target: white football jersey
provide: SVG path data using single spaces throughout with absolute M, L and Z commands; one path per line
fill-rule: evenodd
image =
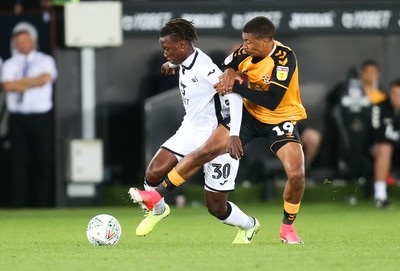
M 195 47 L 195 52 L 191 55 L 180 65 L 179 78 L 179 87 L 186 114 L 182 124 L 199 127 L 210 128 L 214 129 L 218 125 L 218 121 L 229 116 L 229 100 L 224 96 L 219 96 L 214 89 L 213 85 L 218 82 L 222 72 L 217 65 L 212 62 L 211 58 L 204 53 L 199 49 Z

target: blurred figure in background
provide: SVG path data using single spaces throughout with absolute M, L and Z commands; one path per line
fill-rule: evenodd
M 23 21 L 15 26 L 12 32 L 12 57 L 5 61 L 2 71 L 1 78 L 4 91 L 6 91 L 7 107 L 10 113 L 9 124 L 9 133 L 11 145 L 11 153 L 10 166 L 13 191 L 13 207 L 20 207 L 27 206 L 29 197 L 34 196 L 34 204 L 43 207 L 53 205 L 53 162 L 54 158 L 53 151 L 53 104 L 52 100 L 53 82 L 58 75 L 53 57 L 37 51 L 37 32 L 34 26 Z M 33 185 L 29 183 L 32 179 L 36 180 Z
M 18 15 L 25 11 L 25 10 L 34 9 L 48 8 L 52 7 L 52 0 L 15 0 L 14 9 L 14 13 Z
M 320 132 L 316 129 L 309 127 L 305 126 L 302 122 L 300 122 L 298 128 L 299 126 L 299 132 L 301 141 L 303 145 L 304 156 L 305 160 L 305 164 L 306 172 L 312 165 L 318 153 L 320 146 L 322 138 L 322 136 Z
M 378 104 L 386 99 L 386 95 L 379 86 L 379 79 L 380 75 L 378 65 L 375 61 L 367 60 L 361 64 L 359 76 L 354 70 L 351 70 L 347 82 L 334 89 L 330 96 L 328 103 L 328 114 L 334 121 L 327 121 L 332 127 L 328 127 L 327 137 L 330 134 L 338 138 L 332 145 L 332 152 L 338 151 L 339 169 L 346 179 L 366 178 L 370 178 L 372 173 L 372 166 L 369 153 L 368 151 L 372 143 L 372 138 L 369 132 L 370 123 L 370 114 L 372 105 Z
M 377 208 L 384 208 L 390 206 L 387 194 L 387 187 L 386 180 L 390 174 L 391 167 L 394 153 L 398 154 L 400 147 L 400 78 L 391 82 L 389 88 L 389 99 L 382 102 L 372 107 L 371 118 L 371 124 L 373 129 L 374 141 L 373 152 L 372 152 L 374 159 L 374 197 Z

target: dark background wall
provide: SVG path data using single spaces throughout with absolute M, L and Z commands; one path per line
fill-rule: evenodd
M 151 12 L 165 13 L 172 17 L 187 13 L 214 11 L 219 14 L 222 9 L 227 29 L 209 29 L 205 27 L 199 29 L 200 40 L 195 45 L 212 56 L 219 62 L 233 47 L 241 42 L 241 32 L 232 28 L 228 17 L 235 13 L 250 16 L 245 12 L 278 11 L 282 15 L 276 39 L 290 47 L 296 52 L 299 64 L 302 98 L 309 113 L 309 125 L 323 130 L 321 115 L 326 94 L 337 83 L 344 80 L 349 69 L 358 65 L 365 59 L 372 59 L 378 62 L 381 68 L 383 86 L 399 75 L 400 66 L 398 62 L 400 58 L 400 26 L 399 21 L 400 5 L 395 1 L 367 1 L 360 5 L 360 1 L 320 1 L 314 2 L 280 1 L 256 2 L 227 3 L 229 2 L 200 4 L 191 2 L 172 3 L 162 2 L 141 3 L 124 2 L 124 14 L 137 19 L 141 12 L 147 14 Z M 104 140 L 105 181 L 110 183 L 135 184 L 141 182 L 145 167 L 144 154 L 144 143 L 147 136 L 144 132 L 143 105 L 145 99 L 163 91 L 174 87 L 177 83 L 176 78 L 167 78 L 159 74 L 159 67 L 164 60 L 158 42 L 158 29 L 142 30 L 138 27 L 146 26 L 135 21 L 136 25 L 131 22 L 129 31 L 124 29 L 124 42 L 121 47 L 96 49 L 96 83 L 97 137 Z M 57 46 L 42 45 L 43 50 L 54 54 L 59 72 L 55 94 L 56 113 L 57 183 L 62 187 L 66 180 L 65 176 L 67 144 L 70 139 L 81 137 L 80 50 L 65 47 L 59 39 Z M 386 27 L 369 29 L 361 28 L 349 30 L 342 27 L 340 17 L 347 9 L 352 12 L 362 8 L 373 10 L 391 10 L 390 24 Z M 295 12 L 316 13 L 337 12 L 331 19 L 335 21 L 332 27 L 321 28 L 317 23 L 325 22 L 316 20 L 316 26 L 293 29 L 289 27 L 291 18 Z M 25 16 L 11 19 L 9 13 L 2 17 L 7 24 L 0 24 L 0 32 L 5 41 L 0 46 L 0 55 L 6 59 L 9 42 L 7 28 L 12 28 L 13 23 L 25 18 L 39 27 L 43 24 L 43 13 L 39 12 L 31 19 Z M 56 45 L 53 41 L 58 33 L 62 32 L 62 22 L 59 13 L 57 19 L 52 21 L 58 29 L 57 34 L 51 26 L 43 37 L 47 36 L 48 44 Z M 63 201 L 64 192 L 61 188 L 57 197 Z

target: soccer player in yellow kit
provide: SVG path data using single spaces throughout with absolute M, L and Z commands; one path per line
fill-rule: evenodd
M 201 148 L 182 159 L 154 191 L 142 191 L 135 189 L 131 189 L 130 193 L 134 201 L 145 204 L 150 210 L 163 196 L 190 177 L 205 163 L 224 151 L 228 151 L 233 158 L 240 158 L 243 154 L 242 144 L 246 144 L 254 138 L 263 137 L 268 140 L 270 150 L 279 158 L 283 165 L 288 178 L 283 195 L 284 201 L 284 213 L 280 233 L 280 237 L 283 242 L 290 244 L 299 244 L 303 243 L 294 229 L 293 224 L 299 210 L 305 184 L 304 167 L 304 157 L 297 127 L 297 121 L 307 118 L 305 110 L 301 102 L 298 78 L 298 68 L 295 54 L 291 49 L 274 40 L 275 28 L 272 22 L 267 18 L 260 16 L 251 20 L 244 26 L 242 34 L 243 45 L 224 61 L 225 70 L 221 78 L 221 82 L 214 86 L 221 95 L 232 91 L 241 95 L 244 99 L 244 105 L 240 135 L 229 134 L 217 128 L 215 132 Z M 227 141 L 226 148 L 221 149 L 220 144 L 214 143 Z

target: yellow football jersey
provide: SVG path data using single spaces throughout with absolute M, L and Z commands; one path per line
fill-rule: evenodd
M 272 84 L 279 86 L 286 92 L 282 100 L 275 110 L 271 110 L 257 104 L 247 99 L 244 99 L 244 105 L 250 114 L 263 123 L 272 124 L 277 124 L 286 121 L 297 121 L 307 118 L 305 109 L 301 102 L 299 85 L 298 70 L 296 57 L 293 51 L 276 40 L 275 45 L 270 55 L 262 59 L 250 56 L 241 47 L 233 53 L 231 61 L 225 64 L 226 67 L 232 68 L 246 75 L 248 79 L 248 88 L 261 91 L 268 91 Z

